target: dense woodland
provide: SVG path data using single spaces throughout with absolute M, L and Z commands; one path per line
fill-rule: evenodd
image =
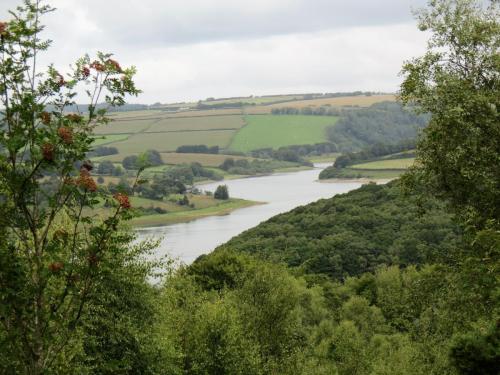
M 274 217 L 234 238 L 222 247 L 255 255 L 272 261 L 283 262 L 291 267 L 298 267 L 305 273 L 322 274 L 336 280 L 342 280 L 346 277 L 375 271 L 380 265 L 418 265 L 437 260 L 444 261 L 446 257 L 460 242 L 460 230 L 452 221 L 451 216 L 444 211 L 442 204 L 434 200 L 424 202 L 418 201 L 413 197 L 402 195 L 398 181 L 385 185 L 368 184 L 359 189 L 343 195 L 313 203 Z
M 367 185 L 355 191 L 307 205 L 271 219 L 188 265 L 175 265 L 171 259 L 153 257 L 156 242 L 138 242 L 126 222 L 135 214 L 128 197 L 142 186 L 163 181 L 142 182 L 140 159 L 137 179 L 128 192 L 119 190 L 112 196 L 97 188 L 87 157 L 93 141 L 92 127 L 108 122 L 99 104 L 99 95 L 90 96 L 86 114 L 66 114 L 65 107 L 75 105 L 77 85 L 97 84 L 111 107 L 122 105 L 126 96 L 140 94 L 134 83 L 135 68 L 123 68 L 106 53 L 78 60 L 67 80 L 52 66 L 37 90 L 31 90 L 29 72 L 37 73 L 35 55 L 51 45 L 32 37 L 42 30 L 38 20 L 52 8 L 28 0 L 10 21 L 0 23 L 0 99 L 3 105 L 0 130 L 0 374 L 124 374 L 387 375 L 451 375 L 498 374 L 500 355 L 500 175 L 499 78 L 500 10 L 498 2 L 436 0 L 418 14 L 419 28 L 432 34 L 427 53 L 403 65 L 402 104 L 432 115 L 417 144 L 417 162 L 401 179 L 386 186 Z M 357 137 L 355 129 L 369 125 L 352 120 L 339 128 L 337 142 L 350 151 L 376 142 L 382 133 L 394 144 L 415 130 L 414 115 L 400 113 L 408 125 L 398 131 L 380 124 L 376 138 Z M 109 216 L 96 216 L 93 211 L 104 202 L 109 208 Z M 402 111 L 379 108 L 382 119 Z M 348 130 L 355 136 L 352 142 L 343 144 Z M 49 176 L 54 188 L 43 188 Z
M 411 108 L 403 108 L 400 103 L 387 102 L 385 103 L 377 103 L 368 108 L 344 111 L 336 125 L 328 129 L 328 137 L 330 141 L 336 145 L 338 150 L 342 152 L 348 152 L 359 151 L 364 148 L 378 144 L 396 144 L 411 139 L 416 139 L 418 134 L 428 124 L 429 116 L 424 114 L 416 115 Z

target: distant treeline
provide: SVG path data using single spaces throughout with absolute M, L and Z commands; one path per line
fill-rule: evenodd
M 181 145 L 183 146 L 179 146 L 176 150 L 177 153 L 192 153 L 211 154 L 218 154 L 219 152 L 219 146 L 215 146 L 209 147 L 205 145 Z
M 336 158 L 334 165 L 337 168 L 344 168 L 347 166 L 373 160 L 380 157 L 412 150 L 416 149 L 416 142 L 413 138 L 409 140 L 405 140 L 396 144 L 391 145 L 378 143 L 363 150 L 358 152 L 353 152 L 345 153 Z M 397 156 L 397 158 L 414 157 L 415 153 L 408 153 L 406 154 Z
M 320 107 L 312 107 L 296 108 L 292 107 L 274 108 L 270 111 L 274 115 L 307 115 L 328 116 L 339 116 L 342 112 L 336 108 L 332 108 L 328 106 L 322 106 Z
M 252 102 L 226 102 L 210 104 L 205 104 L 200 101 L 197 105 L 196 108 L 199 110 L 215 109 L 230 108 L 241 108 L 245 106 L 255 106 L 256 104 Z
M 101 147 L 97 147 L 87 154 L 89 158 L 90 157 L 105 156 L 114 155 L 119 153 L 117 148 L 115 147 L 99 146 Z
M 106 103 L 100 103 L 96 105 L 96 110 L 106 109 L 108 113 L 109 112 L 122 112 L 133 111 L 146 110 L 150 109 L 150 106 L 145 104 L 125 104 L 119 107 L 111 107 Z M 72 105 L 67 105 L 65 108 L 65 112 L 75 112 L 88 113 L 88 104 L 74 104 Z M 60 111 L 56 107 L 52 105 L 45 106 L 46 111 L 50 112 L 55 111 Z
M 250 161 L 246 159 L 240 159 L 226 158 L 219 168 L 231 174 L 240 175 L 254 175 L 259 174 L 272 173 L 276 169 L 282 168 L 291 167 L 298 164 L 292 164 L 292 162 L 281 160 L 263 160 L 255 159 Z
M 416 138 L 420 130 L 424 128 L 428 123 L 429 119 L 429 115 L 419 115 L 412 112 L 411 109 L 405 109 L 400 104 L 392 102 L 376 103 L 370 107 L 357 110 L 343 111 L 340 119 L 335 125 L 327 129 L 327 134 L 330 141 L 336 144 L 339 151 L 344 152 L 349 152 L 358 151 L 369 146 L 377 144 L 396 144 L 402 141 Z
M 337 152 L 336 144 L 326 142 L 324 143 L 319 143 L 312 145 L 295 145 L 280 147 L 279 149 L 275 150 L 271 148 L 265 148 L 251 151 L 251 156 L 258 158 L 269 158 L 286 161 L 304 163 L 303 157 L 308 156 L 319 155 Z

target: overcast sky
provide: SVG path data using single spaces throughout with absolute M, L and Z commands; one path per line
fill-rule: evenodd
M 46 17 L 47 36 L 55 42 L 42 61 L 53 62 L 63 71 L 77 56 L 98 51 L 113 52 L 122 65 L 135 65 L 138 69 L 137 84 L 145 93 L 129 101 L 143 103 L 185 101 L 216 97 L 240 96 L 291 93 L 352 91 L 357 90 L 395 92 L 401 80 L 398 74 L 404 60 L 423 53 L 427 37 L 417 29 L 410 9 L 423 6 L 426 0 L 170 0 L 53 0 L 49 3 L 59 9 Z M 1 0 L 0 17 L 7 19 L 6 10 L 18 4 L 18 0 Z

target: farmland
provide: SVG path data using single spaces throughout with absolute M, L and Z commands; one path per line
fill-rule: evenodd
M 112 122 L 95 128 L 95 146 L 103 146 L 117 148 L 118 154 L 92 158 L 97 162 L 108 160 L 119 164 L 126 156 L 138 155 L 148 150 L 158 150 L 164 163 L 171 166 L 180 164 L 197 162 L 205 167 L 216 168 L 229 156 L 224 155 L 225 151 L 246 153 L 256 149 L 269 148 L 277 149 L 283 146 L 320 143 L 327 141 L 326 128 L 335 124 L 337 120 L 336 116 L 270 115 L 272 108 L 291 107 L 295 108 L 334 107 L 362 107 L 378 102 L 395 99 L 393 95 L 355 95 L 340 97 L 326 97 L 319 95 L 296 94 L 211 100 L 199 102 L 206 105 L 243 102 L 253 104 L 240 108 L 197 109 L 197 103 L 186 103 L 158 106 L 153 109 L 111 113 Z M 175 152 L 178 147 L 185 145 L 195 145 L 218 146 L 221 154 L 180 154 Z M 235 160 L 242 159 L 253 160 L 247 157 L 230 155 Z
M 332 107 L 368 107 L 373 104 L 388 101 L 395 101 L 395 95 L 371 95 L 369 96 L 361 95 L 359 96 L 348 96 L 342 97 L 322 98 L 303 100 L 296 100 L 272 104 L 260 106 L 248 107 L 245 108 L 246 113 L 251 114 L 261 114 L 270 113 L 273 108 L 280 108 L 287 107 L 299 109 L 307 107 L 319 107 L 323 106 Z
M 302 144 L 313 144 L 327 141 L 325 129 L 329 126 L 334 125 L 337 119 L 331 116 L 306 116 L 292 115 L 288 116 L 260 115 L 246 116 L 247 125 L 236 134 L 230 145 L 230 150 L 246 152 L 256 149 L 265 148 L 277 148 L 283 146 Z
M 93 145 L 96 146 L 100 146 L 105 145 L 116 142 L 125 140 L 131 135 L 129 134 L 110 134 L 106 135 L 95 135 Z

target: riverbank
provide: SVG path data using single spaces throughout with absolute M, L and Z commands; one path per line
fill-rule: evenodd
M 357 183 L 366 184 L 370 183 L 381 184 L 386 184 L 395 179 L 396 178 L 370 178 L 365 177 L 361 178 L 342 178 L 320 179 L 316 180 L 321 183 L 331 184 L 338 183 Z
M 162 238 L 157 251 L 158 257 L 166 254 L 185 263 L 191 263 L 202 254 L 207 253 L 237 235 L 276 215 L 321 199 L 329 198 L 337 194 L 342 194 L 360 187 L 361 183 L 353 181 L 349 181 L 333 183 L 318 183 L 318 176 L 320 172 L 327 164 L 315 164 L 315 168 L 291 173 L 276 173 L 271 175 L 214 182 L 199 189 L 214 191 L 220 183 L 227 185 L 231 197 L 239 198 L 253 202 L 266 202 L 266 204 L 259 204 L 243 209 L 236 209 L 228 215 L 224 214 L 217 216 L 210 212 L 206 212 L 206 217 L 193 219 L 188 222 L 165 225 L 157 224 L 149 229 L 149 222 L 142 222 L 137 231 L 140 239 L 151 238 Z
M 212 185 L 217 183 L 220 185 L 224 185 L 225 181 L 229 181 L 238 179 L 244 179 L 271 176 L 276 174 L 287 173 L 291 173 L 314 169 L 314 167 L 308 166 L 293 166 L 295 167 L 277 168 L 273 172 L 267 173 L 263 173 L 247 175 L 240 175 L 224 174 L 224 180 L 217 181 L 209 180 L 205 180 L 197 181 L 194 185 L 197 187 L 201 187 L 205 185 Z
M 249 200 L 232 198 L 232 199 L 219 201 L 216 205 L 202 208 L 188 208 L 188 209 L 175 212 L 169 212 L 162 214 L 144 215 L 131 219 L 130 224 L 135 227 L 152 227 L 168 225 L 179 223 L 186 223 L 198 219 L 210 216 L 221 216 L 226 215 L 235 210 L 261 204 L 264 203 Z

